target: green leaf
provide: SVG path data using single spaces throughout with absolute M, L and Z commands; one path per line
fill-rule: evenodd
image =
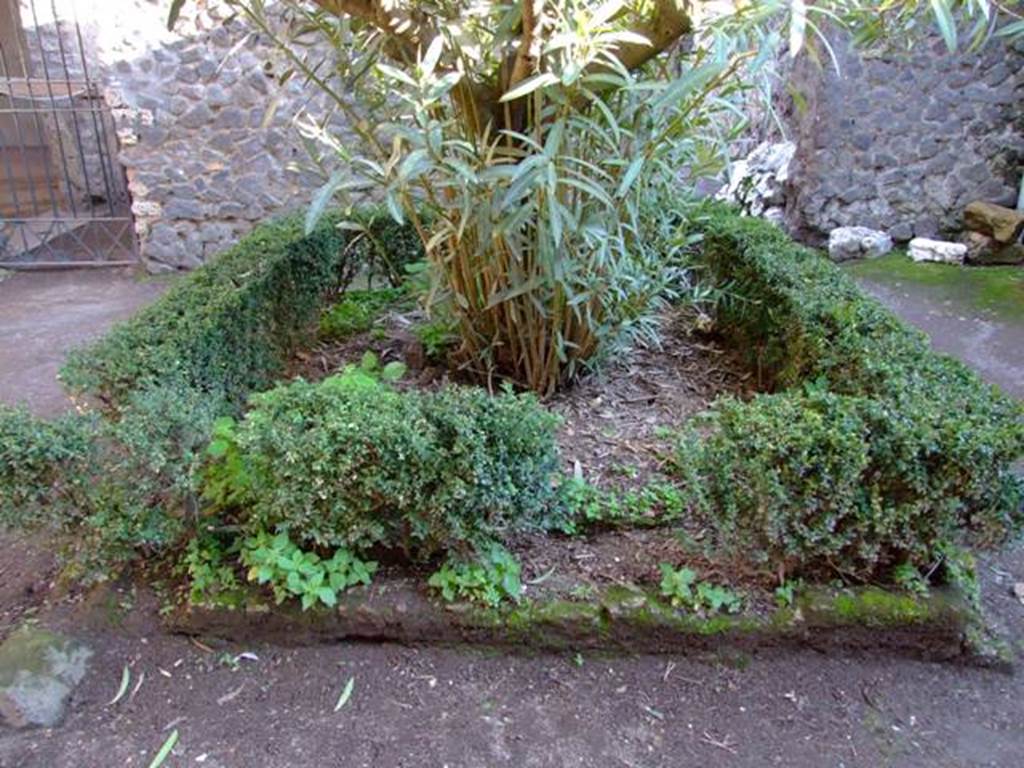
M 148 768 L 160 768 L 172 751 L 178 740 L 179 734 L 176 728 L 166 740 L 151 762 Z
M 414 150 L 407 155 L 399 166 L 397 173 L 399 179 L 404 182 L 416 177 L 431 167 L 431 160 L 426 150 L 421 148 Z
M 173 28 L 179 17 L 185 2 L 185 0 L 172 0 L 169 11 L 167 23 L 167 27 L 168 31 L 173 31 Z
M 375 373 L 379 367 L 379 358 L 374 352 L 367 350 L 361 358 L 359 366 L 360 370 L 369 373 Z
M 645 159 L 643 155 L 639 155 L 633 159 L 624 175 L 616 192 L 616 197 L 620 198 L 624 197 L 640 173 L 642 169 Z
M 537 90 L 554 84 L 559 82 L 559 78 L 551 72 L 545 72 L 533 76 L 522 81 L 514 88 L 502 95 L 500 102 L 507 102 L 516 100 L 529 94 Z
M 377 63 L 376 66 L 379 72 L 392 79 L 413 87 L 417 87 L 416 81 L 406 73 L 399 69 L 383 63 Z
M 957 34 L 955 22 L 952 13 L 950 0 L 930 0 L 931 7 L 936 19 L 937 24 L 949 51 L 954 53 L 957 48 Z
M 431 42 L 423 59 L 421 66 L 424 76 L 432 75 L 442 54 L 445 40 L 443 34 L 437 34 Z
M 337 712 L 345 706 L 351 697 L 354 689 L 354 677 L 350 677 L 343 689 L 334 707 L 334 712 Z
M 393 219 L 399 224 L 404 224 L 405 221 L 403 212 L 397 198 L 392 190 L 389 189 L 385 197 L 385 204 Z
M 304 223 L 305 234 L 308 235 L 312 233 L 334 195 L 343 185 L 347 177 L 347 171 L 339 170 L 332 174 L 326 183 L 320 187 L 314 196 L 307 210 Z
M 791 0 L 791 15 L 789 41 L 789 55 L 793 57 L 797 56 L 804 45 L 807 22 L 807 9 L 804 0 Z
M 385 365 L 381 371 L 380 376 L 383 381 L 390 382 L 395 382 L 399 380 L 405 375 L 407 368 L 404 363 L 397 361 L 392 361 Z
M 1020 20 L 1006 25 L 998 30 L 997 35 L 1005 37 L 1011 37 L 1020 35 L 1024 36 L 1024 20 Z
M 131 678 L 130 668 L 126 664 L 123 668 L 120 685 L 114 697 L 108 702 L 107 706 L 111 706 L 117 703 L 123 696 L 126 692 Z
M 335 590 L 329 587 L 323 586 L 317 589 L 316 592 L 317 597 L 326 605 L 332 607 L 337 604 L 337 596 Z
M 215 440 L 211 442 L 207 449 L 207 453 L 210 457 L 217 458 L 222 457 L 227 451 L 230 445 L 228 441 L 220 439 L 222 440 Z

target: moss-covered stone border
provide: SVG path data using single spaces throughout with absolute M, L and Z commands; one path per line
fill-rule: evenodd
M 247 590 L 237 608 L 181 606 L 165 617 L 167 628 L 181 634 L 238 641 L 301 645 L 341 641 L 388 641 L 411 644 L 474 645 L 537 651 L 591 650 L 634 653 L 685 653 L 804 648 L 838 651 L 871 651 L 938 661 L 955 661 L 1006 666 L 1009 662 L 984 642 L 985 634 L 977 611 L 954 589 L 937 589 L 924 596 L 869 587 L 848 588 L 808 587 L 798 594 L 791 607 L 778 608 L 768 615 L 749 614 L 701 616 L 671 607 L 652 590 L 630 585 L 606 587 L 586 602 L 556 598 L 526 599 L 516 605 L 493 609 L 466 603 L 444 604 L 425 591 L 420 582 L 405 577 L 380 579 L 371 586 L 352 589 L 342 595 L 337 608 L 302 611 L 294 604 L 276 605 L 262 593 Z

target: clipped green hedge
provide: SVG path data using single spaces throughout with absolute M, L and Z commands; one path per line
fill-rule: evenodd
M 989 543 L 1003 539 L 1022 523 L 1020 482 L 1009 466 L 1024 453 L 1024 407 L 983 382 L 958 361 L 932 352 L 924 335 L 905 326 L 820 253 L 796 244 L 768 222 L 739 216 L 726 207 L 711 206 L 699 218 L 706 264 L 729 298 L 719 307 L 719 329 L 745 354 L 774 394 L 758 395 L 749 402 L 724 401 L 711 418 L 717 428 L 706 440 L 687 439 L 680 461 L 721 544 L 763 555 L 792 570 L 821 568 L 871 578 L 900 563 L 927 564 L 941 545 L 970 531 Z
M 115 411 L 100 419 L 96 414 L 70 415 L 51 423 L 14 409 L 0 409 L 0 527 L 46 524 L 75 529 L 76 563 L 92 572 L 102 572 L 141 553 L 163 553 L 197 530 L 201 517 L 198 498 L 199 468 L 216 419 L 240 411 L 250 392 L 267 387 L 281 371 L 289 353 L 312 330 L 326 294 L 343 287 L 362 267 L 370 267 L 394 281 L 405 264 L 421 257 L 423 251 L 405 228 L 369 209 L 354 215 L 358 228 L 338 228 L 339 216 L 327 217 L 308 235 L 299 215 L 264 224 L 208 264 L 180 279 L 163 297 L 91 345 L 72 353 L 60 376 L 70 388 L 100 397 Z M 390 248 L 384 260 L 379 248 Z
M 62 379 L 72 389 L 94 393 L 117 405 L 133 390 L 174 381 L 178 385 L 222 391 L 237 400 L 253 389 L 266 385 L 281 365 L 286 351 L 314 317 L 323 292 L 330 288 L 338 273 L 346 237 L 328 222 L 309 236 L 303 236 L 301 219 L 292 218 L 260 226 L 231 249 L 179 281 L 163 297 L 111 331 L 96 344 L 72 352 L 61 373 Z
M 72 352 L 60 375 L 71 389 L 95 394 L 116 407 L 134 390 L 169 384 L 218 393 L 234 404 L 242 403 L 249 392 L 269 386 L 281 370 L 289 352 L 312 326 L 326 292 L 344 286 L 365 260 L 373 259 L 379 245 L 386 244 L 396 269 L 422 255 L 421 248 L 406 229 L 383 216 L 364 211 L 358 218 L 363 222 L 364 233 L 338 227 L 339 216 L 325 216 L 311 234 L 304 234 L 302 217 L 294 216 L 261 225 L 230 249 L 176 283 L 162 298 L 115 328 L 95 344 Z
M 0 405 L 0 526 L 38 522 L 46 518 L 46 508 L 55 498 L 74 499 L 80 492 L 81 473 L 74 470 L 92 450 L 95 420 L 72 415 L 49 421 L 35 417 L 23 409 Z
M 360 370 L 350 370 L 315 384 L 299 381 L 253 396 L 251 408 L 241 422 L 221 421 L 211 448 L 212 462 L 206 473 L 204 493 L 221 515 L 235 516 L 243 533 L 285 533 L 299 545 L 364 551 L 376 545 L 404 549 L 410 556 L 422 559 L 448 550 L 469 551 L 509 530 L 543 524 L 556 504 L 555 478 L 559 465 L 554 433 L 559 420 L 528 395 L 491 395 L 477 388 L 450 388 L 435 392 L 398 391 Z

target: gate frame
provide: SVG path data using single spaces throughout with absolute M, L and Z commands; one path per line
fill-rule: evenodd
M 126 172 L 117 159 L 118 148 L 116 125 L 99 83 L 90 73 L 86 48 L 74 3 L 67 4 L 49 0 L 53 24 L 40 23 L 38 9 L 47 0 L 0 0 L 0 16 L 10 19 L 15 50 L 0 41 L 0 119 L 10 115 L 15 144 L 0 145 L 0 191 L 9 184 L 8 199 L 15 214 L 1 219 L 14 227 L 7 242 L 0 242 L 0 269 L 42 269 L 139 265 L 140 257 Z M 26 134 L 37 135 L 45 152 L 41 177 L 33 171 Z M 11 155 L 19 154 L 28 192 L 19 189 Z M 57 49 L 48 51 L 44 42 L 44 29 L 51 26 Z M 127 258 L 101 258 L 102 253 L 131 256 Z M 55 254 L 72 253 L 71 258 L 54 260 Z M 74 66 L 80 66 L 79 76 L 72 76 Z M 104 242 L 89 243 L 90 235 Z M 27 24 L 23 10 L 32 14 Z M 35 35 L 35 50 L 29 39 Z M 83 253 L 89 258 L 74 258 Z

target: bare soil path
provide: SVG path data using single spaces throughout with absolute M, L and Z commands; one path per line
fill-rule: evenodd
M 35 413 L 48 416 L 70 409 L 71 403 L 57 380 L 57 373 L 68 351 L 100 335 L 114 322 L 128 317 L 137 309 L 159 296 L 166 287 L 167 282 L 150 279 L 141 280 L 129 269 L 98 269 L 90 271 L 84 270 L 5 274 L 0 282 L 0 401 L 9 405 L 25 404 Z
M 961 303 L 921 286 L 900 282 L 883 282 L 877 279 L 860 279 L 861 286 L 906 321 L 924 330 L 930 336 L 934 349 L 962 360 L 979 372 L 981 376 L 1017 398 L 1024 399 L 1024 321 Z
M 701 658 L 500 654 L 483 650 L 344 644 L 308 648 L 201 646 L 160 631 L 157 600 L 149 591 L 122 584 L 84 602 L 47 591 L 52 567 L 21 539 L 0 543 L 0 617 L 7 609 L 85 640 L 96 652 L 89 675 L 75 694 L 67 720 L 57 729 L 15 733 L 0 729 L 0 768 L 146 766 L 174 729 L 180 742 L 164 765 L 227 768 L 334 766 L 490 768 L 494 766 L 582 767 L 785 766 L 794 768 L 904 766 L 1017 768 L 1024 763 L 1024 675 L 866 655 L 832 657 L 813 652 L 755 655 L 709 655 Z M 1009 593 L 1012 583 L 1024 580 L 1024 551 L 1018 549 L 980 563 L 986 608 L 1014 641 L 1017 654 L 1024 650 L 1024 606 Z M 97 334 L 108 319 L 86 327 L 81 314 L 62 312 L 63 317 L 80 319 L 73 333 L 41 333 L 12 346 L 0 338 L 0 372 L 4 398 L 30 396 L 39 378 L 22 378 L 17 393 L 10 361 L 33 352 L 16 346 L 42 345 L 35 353 L 58 359 L 75 333 Z M 128 695 L 110 707 L 125 665 L 132 671 Z M 332 711 L 348 679 L 354 679 L 353 696 L 338 712 Z M 29 398 L 32 406 L 51 413 L 38 399 Z M 6 314 L 0 327 L 9 337 Z

